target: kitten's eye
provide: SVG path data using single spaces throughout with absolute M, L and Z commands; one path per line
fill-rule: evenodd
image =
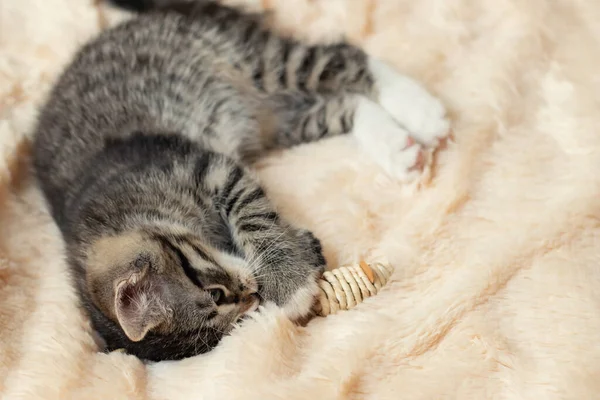
M 209 290 L 209 293 L 211 297 L 216 304 L 219 304 L 220 300 L 223 300 L 225 297 L 225 295 L 222 289 L 214 288 Z

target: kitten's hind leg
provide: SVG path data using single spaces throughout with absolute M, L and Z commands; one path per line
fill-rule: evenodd
M 303 86 L 321 93 L 335 93 L 346 91 L 365 95 L 378 103 L 419 142 L 426 146 L 434 147 L 449 134 L 449 123 L 444 105 L 422 85 L 413 79 L 401 73 L 386 63 L 367 54 L 358 47 L 345 43 L 308 47 L 295 51 L 303 55 L 295 60 L 299 65 L 295 75 L 303 78 L 306 82 Z
M 279 123 L 273 132 L 270 147 L 284 148 L 343 134 L 350 134 L 356 138 L 361 148 L 391 176 L 405 182 L 412 181 L 420 175 L 424 166 L 423 148 L 411 138 L 408 131 L 401 126 L 378 104 L 365 96 L 345 93 L 329 96 L 310 94 L 299 92 L 286 92 L 274 95 L 270 99 L 275 116 Z
M 326 138 L 352 132 L 354 114 L 357 103 L 357 96 L 344 94 L 336 95 L 322 95 L 297 91 L 286 91 L 270 95 L 267 101 L 268 106 L 272 113 L 275 122 L 270 133 L 270 147 L 279 148 L 286 148 L 301 144 L 320 140 Z

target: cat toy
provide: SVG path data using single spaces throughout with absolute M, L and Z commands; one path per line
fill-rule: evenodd
M 325 316 L 338 313 L 338 311 L 351 309 L 369 297 L 376 295 L 380 290 L 388 281 L 394 269 L 389 265 L 381 263 L 377 263 L 369 264 L 362 260 L 357 265 L 347 266 L 343 266 L 324 273 L 319 281 L 319 286 L 321 290 L 315 309 L 316 314 L 320 316 Z

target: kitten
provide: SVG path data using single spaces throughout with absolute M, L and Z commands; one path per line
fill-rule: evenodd
M 56 84 L 40 114 L 34 138 L 34 166 L 40 185 L 66 242 L 68 260 L 80 300 L 109 350 L 120 348 L 145 360 L 180 359 L 211 350 L 237 321 L 264 301 L 275 302 L 294 320 L 309 316 L 318 289 L 316 281 L 326 266 L 319 242 L 310 232 L 290 225 L 276 212 L 247 166 L 271 149 L 284 148 L 343 134 L 352 134 L 389 174 L 404 181 L 416 178 L 422 169 L 422 148 L 435 145 L 447 135 L 449 127 L 442 104 L 418 84 L 350 44 L 307 45 L 265 29 L 260 17 L 208 1 L 184 3 L 118 0 L 120 4 L 148 12 L 103 33 L 80 50 Z

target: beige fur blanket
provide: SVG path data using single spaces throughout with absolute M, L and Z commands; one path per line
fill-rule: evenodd
M 312 40 L 326 40 L 342 33 L 422 81 L 447 104 L 452 115 L 456 142 L 438 157 L 433 182 L 416 193 L 387 179 L 373 162 L 363 157 L 351 138 L 338 138 L 275 155 L 261 165 L 260 173 L 273 199 L 289 218 L 313 230 L 322 239 L 331 268 L 356 259 L 386 257 L 397 267 L 391 283 L 378 295 L 352 311 L 313 321 L 305 328 L 293 326 L 277 310 L 269 309 L 224 341 L 214 352 L 179 362 L 145 365 L 130 355 L 98 353 L 86 319 L 76 307 L 66 276 L 61 240 L 29 175 L 27 139 L 37 108 L 60 69 L 80 43 L 123 15 L 95 6 L 93 0 L 3 0 L 0 5 L 0 391 L 3 399 L 474 399 L 600 399 L 600 2 L 576 0 L 301 0 L 243 1 L 255 7 L 274 7 L 280 27 Z

